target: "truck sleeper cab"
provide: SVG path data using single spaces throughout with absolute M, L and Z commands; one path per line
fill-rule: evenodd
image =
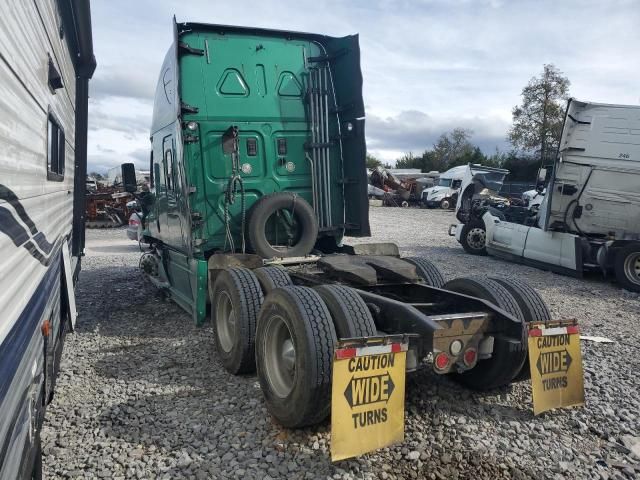
M 162 68 L 156 94 L 152 132 L 152 203 L 146 223 L 146 239 L 151 245 L 139 262 L 147 277 L 190 313 L 199 325 L 210 311 L 218 357 L 227 370 L 234 374 L 256 372 L 270 413 L 284 426 L 299 427 L 320 422 L 328 416 L 333 356 L 338 341 L 385 342 L 392 336 L 406 338 L 410 344 L 408 368 L 412 371 L 425 365 L 424 357 L 433 355 L 432 366 L 438 374 L 451 374 L 471 388 L 486 389 L 508 384 L 522 375 L 527 353 L 524 338 L 527 321 L 545 320 L 525 302 L 535 294 L 497 279 L 445 279 L 435 265 L 423 258 L 402 258 L 394 244 L 342 245 L 342 235 L 369 236 L 363 106 L 357 36 L 334 38 L 319 35 L 194 23 L 174 24 L 176 38 Z M 309 228 L 314 232 L 311 244 L 298 253 Z

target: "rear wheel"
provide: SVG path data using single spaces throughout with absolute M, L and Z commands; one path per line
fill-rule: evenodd
M 284 268 L 272 266 L 268 266 L 255 269 L 253 272 L 257 278 L 264 294 L 268 294 L 272 289 L 293 285 L 291 278 Z
M 486 232 L 484 223 L 477 221 L 472 221 L 463 225 L 460 237 L 460 242 L 465 251 L 468 253 L 476 255 L 487 255 L 486 248 Z
M 249 373 L 255 371 L 255 333 L 257 316 L 264 297 L 258 280 L 251 270 L 244 268 L 230 268 L 219 273 L 215 281 L 211 298 L 213 322 L 215 331 L 214 337 L 217 351 L 224 368 L 232 374 Z
M 371 313 L 363 299 L 351 288 L 339 285 L 321 285 L 313 289 L 320 295 L 328 309 L 332 317 L 338 338 L 348 338 L 373 336 L 377 335 L 377 329 Z
M 260 311 L 256 336 L 256 361 L 258 378 L 269 411 L 284 427 L 297 428 L 318 423 L 328 416 L 330 408 L 332 361 L 333 353 L 337 339 L 335 329 L 329 312 L 320 295 L 310 287 L 292 286 L 276 289 L 269 293 Z
M 616 252 L 614 262 L 614 268 L 617 281 L 626 289 L 635 292 L 640 292 L 640 243 L 634 242 L 622 248 Z
M 527 356 L 527 351 L 525 343 L 524 320 L 524 315 L 513 295 L 499 283 L 493 280 L 485 278 L 459 278 L 447 282 L 442 288 L 475 297 L 488 301 L 510 314 L 522 322 L 523 334 L 520 343 L 512 343 L 504 339 L 494 338 L 493 352 L 491 358 L 479 361 L 475 367 L 462 373 L 453 373 L 454 378 L 467 387 L 477 390 L 488 390 L 508 385 L 520 372 Z
M 520 280 L 495 277 L 490 278 L 499 283 L 510 292 L 517 302 L 524 316 L 524 319 L 527 324 L 531 322 L 543 322 L 551 320 L 551 314 L 546 304 L 538 292 L 527 283 Z M 530 371 L 528 354 L 521 370 L 515 379 L 517 381 L 526 380 L 530 378 Z
M 444 285 L 445 281 L 444 277 L 438 267 L 430 261 L 421 257 L 407 257 L 402 259 L 414 265 L 419 278 L 423 280 L 427 285 L 440 288 Z

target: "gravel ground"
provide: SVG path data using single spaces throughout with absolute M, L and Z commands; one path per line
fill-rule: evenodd
M 531 389 L 526 383 L 483 394 L 466 391 L 448 379 L 425 371 L 409 377 L 407 386 L 405 443 L 352 460 L 332 464 L 329 459 L 329 424 L 293 432 L 277 426 L 267 414 L 255 375 L 234 377 L 224 372 L 214 352 L 211 325 L 196 329 L 187 315 L 171 302 L 164 301 L 136 270 L 139 256 L 136 245 L 125 240 L 124 230 L 88 231 L 88 248 L 77 292 L 79 315 L 76 334 L 68 336 L 55 398 L 48 410 L 43 435 L 45 478 L 312 478 L 422 478 L 443 479 L 546 478 L 625 479 L 640 476 L 640 444 L 635 454 L 630 451 L 640 435 L 640 402 L 639 393 L 640 297 L 598 277 L 578 280 L 490 258 L 469 256 L 445 231 L 454 218 L 450 212 L 413 209 L 371 208 L 372 241 L 397 241 L 404 255 L 424 255 L 437 263 L 448 278 L 480 272 L 527 279 L 543 295 L 555 318 L 578 318 L 583 334 L 605 336 L 616 341 L 612 345 L 582 341 L 587 406 L 532 416 Z

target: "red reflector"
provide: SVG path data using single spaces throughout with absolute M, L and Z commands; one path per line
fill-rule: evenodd
M 529 337 L 538 337 L 542 336 L 542 330 L 538 328 L 534 328 L 529 330 Z
M 340 349 L 336 350 L 335 355 L 336 353 L 336 359 L 341 360 L 356 357 L 357 353 L 357 349 L 355 348 L 343 348 L 345 349 Z
M 477 353 L 475 349 L 471 348 L 467 350 L 466 350 L 464 354 L 464 361 L 465 365 L 469 366 L 473 365 L 476 361 L 477 357 Z
M 449 364 L 449 360 L 448 356 L 445 352 L 441 352 L 436 355 L 436 356 L 434 360 L 435 367 L 440 370 L 442 370 L 446 369 Z
M 140 222 L 139 221 L 134 219 L 130 219 L 129 221 L 129 225 L 136 226 L 140 224 Z

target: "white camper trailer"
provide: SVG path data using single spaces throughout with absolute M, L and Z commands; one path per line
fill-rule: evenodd
M 74 283 L 79 271 L 84 245 L 84 224 L 87 126 L 88 82 L 95 68 L 91 34 L 89 0 L 3 0 L 0 7 L 0 169 L 0 479 L 41 478 L 41 454 L 39 434 L 46 405 L 52 398 L 65 332 L 71 328 L 75 319 Z
M 472 253 L 487 254 L 580 277 L 585 270 L 599 270 L 606 274 L 613 274 L 620 284 L 627 289 L 640 292 L 640 107 L 583 102 L 571 99 L 568 104 L 558 154 L 545 190 L 546 169 L 541 169 L 539 177 L 539 191 L 544 196 L 539 206 L 511 207 L 498 213 L 491 206 L 489 197 L 473 185 L 463 187 L 457 213 L 460 224 L 451 226 L 450 232 Z

